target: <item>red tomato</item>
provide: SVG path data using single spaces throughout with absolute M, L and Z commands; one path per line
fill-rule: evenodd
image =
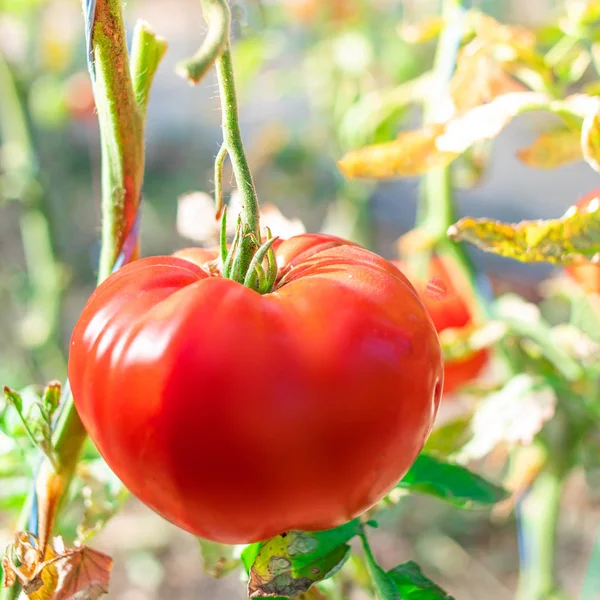
M 461 328 L 470 325 L 473 319 L 472 299 L 464 292 L 470 288 L 463 275 L 451 259 L 444 257 L 436 257 L 431 260 L 428 266 L 428 276 L 426 282 L 410 277 L 411 281 L 419 294 L 432 319 L 438 333 L 451 328 Z M 489 357 L 489 351 L 482 349 L 463 359 L 458 359 L 445 362 L 444 373 L 444 393 L 451 393 L 476 377 L 487 364 Z M 407 264 L 402 262 L 394 262 L 402 271 L 410 275 L 410 270 Z
M 588 261 L 585 261 L 578 264 L 566 266 L 566 272 L 589 294 L 600 294 L 600 265 L 594 264 Z M 588 193 L 577 202 L 577 206 L 581 208 L 585 207 L 594 199 L 600 196 L 600 187 Z
M 93 441 L 114 472 L 137 497 L 173 523 L 204 538 L 227 543 L 243 543 L 262 540 L 291 529 L 319 530 L 339 525 L 369 509 L 397 483 L 418 455 L 432 426 L 442 393 L 443 369 L 440 345 L 432 322 L 408 280 L 385 259 L 337 238 L 317 234 L 298 236 L 275 245 L 280 274 L 273 292 L 263 295 L 217 274 L 211 252 L 189 249 L 178 256 L 145 258 L 131 263 L 106 280 L 91 296 L 71 337 L 69 375 L 77 409 Z

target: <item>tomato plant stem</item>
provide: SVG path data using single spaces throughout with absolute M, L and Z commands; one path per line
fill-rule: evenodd
M 121 0 L 98 0 L 92 27 L 93 75 L 94 93 L 100 126 L 102 149 L 102 244 L 98 278 L 99 283 L 110 275 L 126 238 L 134 224 L 139 208 L 144 166 L 144 146 L 143 133 L 149 89 L 159 63 L 166 49 L 166 43 L 155 35 L 146 23 L 138 23 L 134 37 L 132 59 L 129 65 Z M 49 491 L 44 498 L 37 498 L 37 509 L 40 516 L 40 539 L 50 535 L 61 496 L 67 491 L 83 445 L 87 435 L 75 408 L 72 397 L 68 393 L 53 434 L 56 465 L 52 466 L 46 458 L 37 473 L 36 490 L 54 490 L 54 498 Z M 31 492 L 27 498 L 17 525 L 19 530 L 27 530 L 31 511 L 36 507 L 35 492 Z M 10 600 L 19 595 L 18 585 L 0 592 L 0 600 Z
M 218 81 L 223 114 L 222 124 L 224 143 L 231 161 L 235 178 L 241 198 L 242 236 L 240 244 L 240 248 L 242 283 L 254 255 L 261 243 L 259 206 L 254 184 L 244 149 L 239 123 L 238 108 L 230 49 L 228 43 L 225 49 L 216 62 Z
M 555 550 L 560 503 L 565 475 L 569 471 L 564 458 L 550 456 L 546 468 L 537 478 L 523 503 L 522 516 L 523 553 L 518 596 L 519 600 L 545 600 L 551 598 L 557 587 L 555 576 L 556 569 L 555 560 Z

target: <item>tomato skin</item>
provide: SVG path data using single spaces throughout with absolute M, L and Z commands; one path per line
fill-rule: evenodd
M 122 268 L 94 291 L 73 331 L 68 374 L 76 405 L 88 433 L 111 468 L 135 496 L 173 523 L 201 537 L 225 543 L 246 543 L 262 540 L 291 529 L 319 530 L 339 525 L 369 509 L 393 487 L 414 461 L 431 429 L 439 405 L 443 376 L 441 351 L 434 326 L 408 280 L 389 262 L 359 247 L 328 235 L 301 235 L 275 244 L 280 276 L 273 293 L 261 295 L 233 281 L 216 276 L 206 261 L 215 256 L 202 249 L 187 249 L 178 256 L 143 258 Z
M 588 261 L 582 261 L 581 263 L 567 266 L 565 270 L 581 287 L 587 294 L 600 294 L 600 265 L 595 264 Z M 588 193 L 579 200 L 576 205 L 580 208 L 584 208 L 594 199 L 600 196 L 600 187 Z
M 473 322 L 473 315 L 472 300 L 465 291 L 470 289 L 468 283 L 451 258 L 438 256 L 432 258 L 428 265 L 427 279 L 423 281 L 411 276 L 411 269 L 406 263 L 398 261 L 393 262 L 399 269 L 408 275 L 430 315 L 438 333 L 451 328 L 460 328 L 468 326 Z M 446 361 L 444 367 L 444 393 L 449 394 L 458 390 L 461 386 L 477 377 L 489 362 L 489 352 L 485 349 L 481 349 L 464 359 L 458 359 Z

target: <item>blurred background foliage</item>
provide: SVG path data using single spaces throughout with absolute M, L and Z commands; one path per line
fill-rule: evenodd
M 300 218 L 309 230 L 322 230 L 348 237 L 391 258 L 396 255 L 395 241 L 414 226 L 418 179 L 378 183 L 344 180 L 335 164 L 347 151 L 394 138 L 397 132 L 421 121 L 413 102 L 423 94 L 435 51 L 435 18 L 430 32 L 415 26 L 441 13 L 438 0 L 238 0 L 232 2 L 236 41 L 234 53 L 241 102 L 242 126 L 261 202 L 276 205 L 288 218 Z M 77 0 L 0 0 L 0 382 L 15 389 L 64 377 L 68 337 L 73 324 L 94 284 L 99 245 L 99 135 L 86 67 L 81 8 Z M 129 0 L 126 10 L 129 32 L 137 18 L 146 18 L 169 43 L 169 53 L 158 72 L 149 107 L 142 245 L 143 254 L 169 253 L 191 243 L 180 236 L 175 228 L 179 196 L 195 189 L 211 193 L 213 160 L 218 147 L 220 118 L 214 78 L 210 75 L 200 89 L 191 89 L 175 73 L 174 65 L 197 47 L 205 28 L 198 0 Z M 386 568 L 413 557 L 459 600 L 512 599 L 517 584 L 518 554 L 514 522 L 499 511 L 491 522 L 488 513 L 459 513 L 428 499 L 410 497 L 387 515 L 385 526 L 373 535 L 375 552 Z M 580 196 L 598 186 L 597 174 L 579 161 L 551 171 L 527 169 L 515 156 L 515 150 L 528 145 L 555 121 L 545 113 L 519 117 L 500 135 L 492 150 L 483 146 L 473 160 L 459 162 L 453 170 L 461 214 L 511 220 L 558 216 Z M 129 600 L 164 598 L 241 598 L 244 590 L 235 579 L 215 582 L 201 573 L 197 542 L 132 501 L 112 520 L 96 542 L 117 559 L 111 597 Z M 600 518 L 600 500 L 583 493 L 584 476 L 576 471 L 567 490 L 561 524 L 560 571 L 567 592 L 577 595 Z M 566 8 L 561 0 L 479 0 L 470 4 L 502 21 L 532 27 L 541 44 L 554 45 L 556 32 L 551 25 Z M 552 272 L 548 266 L 524 265 L 473 251 L 474 262 L 503 290 L 515 290 L 530 300 L 539 301 L 538 283 Z M 0 491 L 0 541 L 8 537 L 1 516 L 19 506 L 27 487 L 28 468 L 25 460 L 19 465 L 0 465 L 12 474 Z M 110 473 L 95 477 L 106 485 L 104 502 L 74 504 L 72 523 L 78 523 L 84 510 L 101 520 L 111 512 Z M 504 458 L 491 453 L 482 466 L 493 474 Z M 577 56 L 568 55 L 563 68 L 577 69 Z M 600 583 L 582 600 L 600 599 Z M 585 85 L 587 64 L 572 79 Z M 225 171 L 226 195 L 232 191 L 231 172 Z M 432 40 L 416 44 L 414 37 L 429 35 Z M 355 589 L 350 598 L 358 600 L 365 594 Z M 81 485 L 71 492 L 81 497 Z

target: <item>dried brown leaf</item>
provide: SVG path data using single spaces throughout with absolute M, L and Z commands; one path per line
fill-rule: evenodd
M 17 579 L 16 574 L 11 565 L 8 557 L 3 555 L 1 562 L 3 573 L 3 578 L 2 587 L 11 587 L 15 584 Z
M 85 546 L 79 547 L 73 550 L 65 548 L 62 538 L 54 538 L 52 545 L 46 545 L 43 560 L 37 548 L 38 539 L 26 532 L 18 532 L 13 543 L 1 561 L 4 572 L 4 587 L 10 587 L 18 581 L 23 586 L 23 591 L 29 600 L 94 600 L 103 594 L 107 593 L 112 560 L 109 556 Z M 20 563 L 16 567 L 14 557 Z
M 582 156 L 581 137 L 578 131 L 571 129 L 559 129 L 540 135 L 531 145 L 518 151 L 517 156 L 521 162 L 531 167 L 546 169 L 551 169 L 581 160 Z
M 108 588 L 113 561 L 111 557 L 101 552 L 85 546 L 81 546 L 73 550 L 67 550 L 61 559 L 57 562 L 59 579 L 58 586 L 52 600 L 68 600 L 72 599 L 83 600 L 94 600 L 104 594 L 108 593 Z
M 3 569 L 5 573 L 4 580 L 5 587 L 10 587 L 18 581 L 22 585 L 23 591 L 29 600 L 51 600 L 58 584 L 58 572 L 55 564 L 56 554 L 51 546 L 47 546 L 42 557 L 36 546 L 38 540 L 26 532 L 17 532 L 13 543 L 8 549 L 2 560 Z M 18 559 L 19 565 L 15 564 L 14 558 Z

